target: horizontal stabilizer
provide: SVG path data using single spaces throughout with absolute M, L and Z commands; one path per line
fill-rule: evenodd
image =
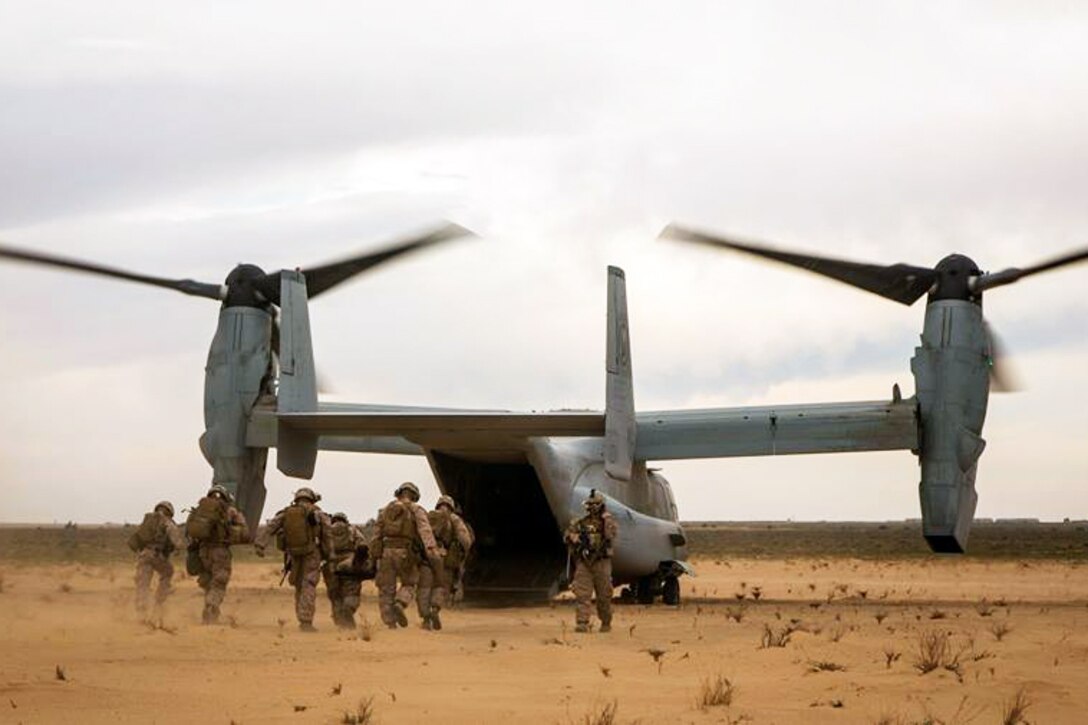
M 402 436 L 408 438 L 418 435 L 450 433 L 491 433 L 523 437 L 602 436 L 604 431 L 604 415 L 599 412 L 558 412 L 536 413 L 475 412 L 457 413 L 399 412 L 354 413 L 321 412 L 317 413 L 282 413 L 277 416 L 281 427 L 328 436 L 344 436 L 356 434 L 375 436 Z

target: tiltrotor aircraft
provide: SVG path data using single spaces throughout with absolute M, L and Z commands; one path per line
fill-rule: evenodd
M 991 338 L 981 318 L 981 291 L 1087 257 L 1087 251 L 1031 268 L 984 275 L 967 257 L 949 256 L 934 269 L 902 265 L 879 267 L 780 253 L 670 227 L 669 236 L 736 248 L 803 266 L 909 304 L 929 292 L 925 329 L 913 362 L 918 394 L 904 399 L 895 388 L 889 401 L 635 412 L 624 272 L 608 268 L 605 411 L 532 413 L 319 402 L 307 300 L 373 263 L 356 260 L 309 270 L 268 274 L 243 265 L 230 274 L 225 287 L 162 280 L 0 247 L 0 256 L 120 277 L 223 300 L 219 328 L 210 350 L 205 387 L 205 432 L 200 446 L 213 467 L 213 478 L 234 490 L 254 525 L 263 509 L 266 449 L 277 447 L 277 467 L 288 476 L 312 478 L 319 449 L 426 456 L 440 489 L 459 501 L 477 533 L 477 557 L 466 579 L 466 595 L 551 596 L 563 585 L 567 559 L 560 535 L 592 489 L 600 490 L 621 527 L 613 564 L 615 582 L 630 584 L 639 601 L 679 601 L 678 576 L 688 571 L 686 541 L 669 483 L 646 462 L 678 459 L 908 449 L 920 456 L 924 536 L 935 551 L 963 551 L 975 505 L 974 480 L 993 358 Z M 463 231 L 449 226 L 428 237 L 386 250 L 381 260 Z M 278 305 L 281 319 L 278 344 L 274 343 L 272 304 Z

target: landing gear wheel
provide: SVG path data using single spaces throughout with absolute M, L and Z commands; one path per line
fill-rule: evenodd
M 652 604 L 654 599 L 654 594 L 653 581 L 652 577 L 645 577 L 638 580 L 636 584 L 636 599 L 639 604 Z
M 674 576 L 668 576 L 663 580 L 662 591 L 662 600 L 665 605 L 678 605 L 680 602 L 680 586 L 678 577 Z

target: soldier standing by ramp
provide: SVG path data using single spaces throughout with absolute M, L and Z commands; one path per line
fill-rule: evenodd
M 174 570 L 171 558 L 175 550 L 184 549 L 186 544 L 184 536 L 173 519 L 174 507 L 168 500 L 157 503 L 152 512 L 145 515 L 142 522 L 129 538 L 128 546 L 138 554 L 135 577 L 137 612 L 143 616 L 147 614 L 151 583 L 154 573 L 158 573 L 159 581 L 155 596 L 155 607 L 161 607 L 172 590 L 171 583 Z
M 213 624 L 219 620 L 221 605 L 232 574 L 232 562 L 231 545 L 246 543 L 249 538 L 247 523 L 243 514 L 234 507 L 231 495 L 225 487 L 216 483 L 191 511 L 186 523 L 186 532 L 190 541 L 190 562 L 196 565 L 190 567 L 190 574 L 198 574 L 198 584 L 205 592 L 205 604 L 202 615 L 202 623 Z
M 313 624 L 316 605 L 316 587 L 321 575 L 322 558 L 334 558 L 336 554 L 331 539 L 331 522 L 327 514 L 317 506 L 320 496 L 311 489 L 304 486 L 295 493 L 293 503 L 276 514 L 263 531 L 256 542 L 256 553 L 263 558 L 270 538 L 274 536 L 287 556 L 286 565 L 289 575 L 289 580 L 295 590 L 295 606 L 300 630 L 307 632 L 317 631 Z
M 332 619 L 336 626 L 347 629 L 354 629 L 355 625 L 354 615 L 359 605 L 362 581 L 367 574 L 355 564 L 364 551 L 368 553 L 368 544 L 362 532 L 350 523 L 346 514 L 339 512 L 332 514 L 330 533 L 334 554 L 327 558 L 322 572 L 332 609 Z
M 382 620 L 389 628 L 406 627 L 408 623 L 405 611 L 414 597 L 419 575 L 419 560 L 423 555 L 437 568 L 441 567 L 437 545 L 425 509 L 417 504 L 421 494 L 413 482 L 405 482 L 396 489 L 394 500 L 381 510 L 378 517 L 377 532 L 370 554 L 377 562 L 376 584 L 379 591 L 379 606 Z
M 442 565 L 436 570 L 429 560 L 421 562 L 419 577 L 418 609 L 425 629 L 441 630 L 442 626 L 440 615 L 441 608 L 449 604 L 451 589 L 460 582 L 461 569 L 474 542 L 474 538 L 466 524 L 457 513 L 454 499 L 446 494 L 439 498 L 435 508 L 428 516 L 438 547 Z
M 601 621 L 600 632 L 607 632 L 611 630 L 612 569 L 611 564 L 614 543 L 618 533 L 618 527 L 613 517 L 606 511 L 604 498 L 593 489 L 584 504 L 587 511 L 586 515 L 570 524 L 564 537 L 575 565 L 572 588 L 576 599 L 576 632 L 590 632 L 591 600 L 596 594 L 596 610 Z

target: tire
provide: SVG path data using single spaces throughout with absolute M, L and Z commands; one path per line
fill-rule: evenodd
M 669 576 L 664 579 L 662 589 L 662 600 L 664 604 L 674 606 L 680 604 L 680 586 L 678 577 L 674 576 Z
M 652 604 L 654 600 L 653 577 L 645 577 L 637 580 L 636 599 L 639 604 Z

